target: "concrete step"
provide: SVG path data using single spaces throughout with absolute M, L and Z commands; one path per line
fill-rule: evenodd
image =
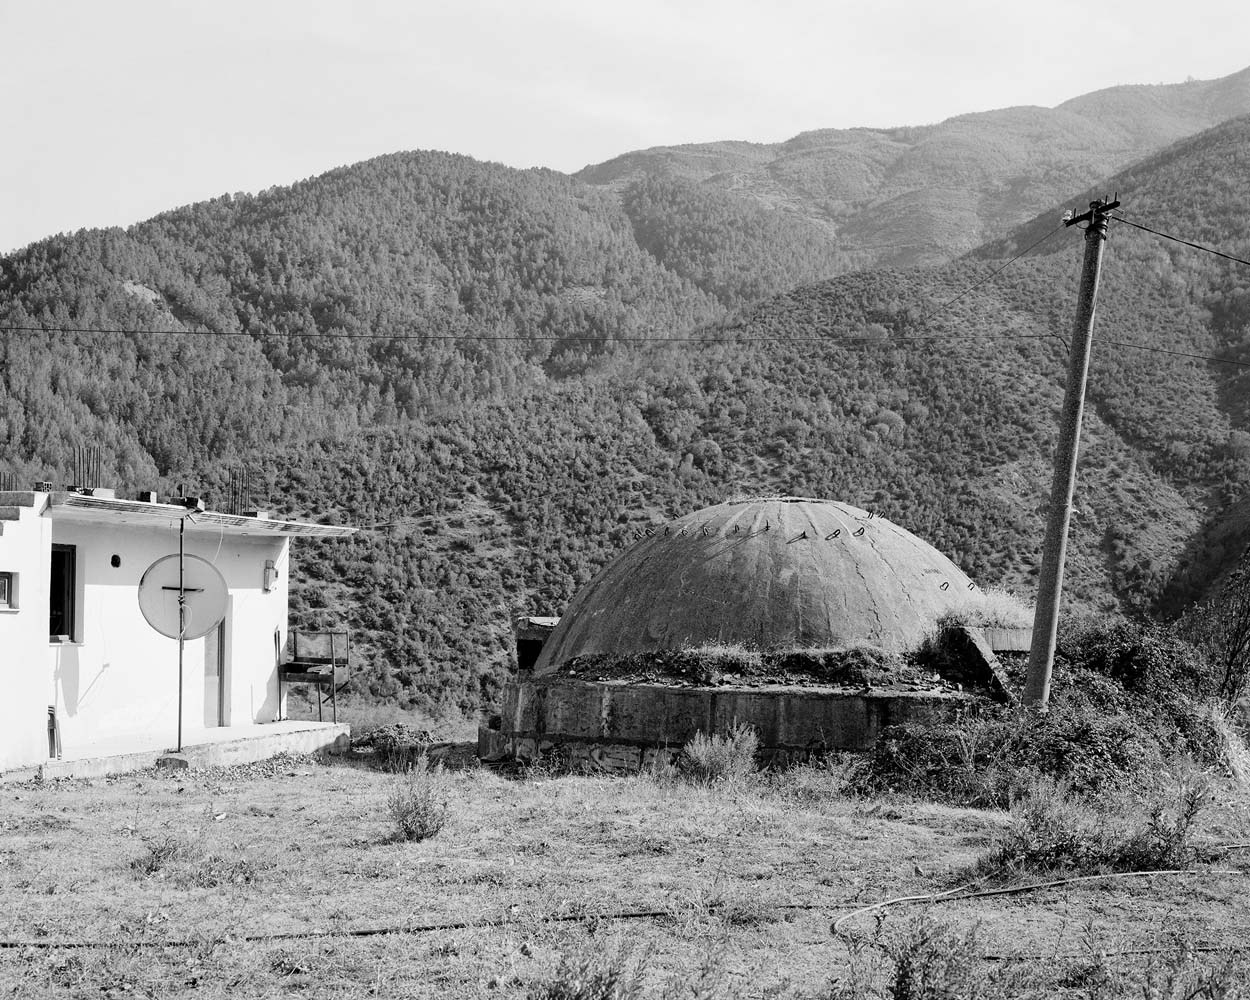
M 28 491 L 0 491 L 0 506 L 16 506 L 33 507 L 35 500 L 35 493 Z
M 15 521 L 20 519 L 21 513 L 21 507 L 9 505 L 0 506 L 0 521 Z

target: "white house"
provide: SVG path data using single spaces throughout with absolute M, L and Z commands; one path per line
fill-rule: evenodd
M 66 756 L 109 755 L 174 745 L 179 721 L 178 641 L 156 632 L 141 612 L 138 596 L 143 573 L 158 559 L 178 552 L 180 528 L 186 555 L 199 557 L 214 565 L 226 583 L 225 618 L 202 638 L 184 642 L 182 723 L 185 743 L 220 727 L 251 727 L 283 717 L 277 667 L 286 632 L 291 536 L 346 537 L 356 529 L 196 510 L 186 505 L 118 499 L 98 490 L 85 492 L 0 492 L 0 771 L 42 764 L 61 750 Z

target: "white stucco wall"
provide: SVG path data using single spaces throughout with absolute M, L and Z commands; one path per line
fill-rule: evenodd
M 177 735 L 178 670 L 177 641 L 160 635 L 142 618 L 137 597 L 139 580 L 151 562 L 178 551 L 177 523 L 158 528 L 79 521 L 54 515 L 50 543 L 76 545 L 76 571 L 80 597 L 74 644 L 43 643 L 64 748 L 68 754 L 85 745 L 126 737 L 149 738 L 158 733 L 172 747 Z M 230 593 L 225 635 L 225 720 L 228 725 L 272 721 L 279 715 L 274 630 L 286 638 L 288 539 L 241 537 L 187 526 L 184 551 L 212 562 L 223 575 Z M 205 655 L 217 638 L 211 636 L 186 642 L 183 665 L 183 742 L 190 742 L 205 726 Z M 272 558 L 280 571 L 272 592 L 263 592 L 265 561 Z M 120 557 L 120 567 L 110 565 L 113 555 Z M 46 610 L 39 627 L 46 631 Z
M 52 693 L 47 672 L 49 570 L 51 522 L 39 514 L 46 500 L 39 498 L 36 507 L 19 507 L 19 520 L 0 522 L 0 571 L 17 574 L 17 610 L 0 610 L 0 770 L 36 763 L 48 758 L 47 713 Z

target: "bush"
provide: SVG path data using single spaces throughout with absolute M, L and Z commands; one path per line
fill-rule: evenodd
M 1117 803 L 1106 800 L 1080 801 L 1061 783 L 1044 779 L 1035 781 L 1013 806 L 1011 824 L 977 868 L 993 874 L 1035 873 L 1093 874 L 1111 872 L 1179 869 L 1205 859 L 1205 853 L 1193 843 L 1194 824 L 1206 798 L 1205 787 L 1196 783 L 1182 783 L 1176 790 L 1157 796 L 1143 819 Z
M 742 724 L 735 724 L 732 730 L 725 736 L 715 734 L 708 738 L 700 731 L 683 747 L 677 762 L 678 772 L 689 779 L 704 782 L 712 782 L 726 780 L 741 780 L 756 771 L 755 756 L 758 749 L 758 738 L 752 727 Z
M 1203 656 L 1192 646 L 1161 628 L 1104 617 L 1065 623 L 1056 665 L 1051 707 L 1046 714 L 1016 712 L 988 704 L 952 721 L 910 724 L 885 729 L 854 775 L 853 784 L 861 792 L 896 791 L 954 804 L 1001 808 L 1009 805 L 1014 795 L 1039 776 L 1058 780 L 1080 795 L 1093 796 L 1129 786 L 1151 786 L 1170 760 L 1188 757 L 1203 766 L 1235 771 L 1243 761 L 1243 747 L 1225 718 L 1212 710 L 1219 680 Z
M 1056 706 L 1048 715 L 1026 714 L 990 707 L 954 721 L 896 726 L 885 729 L 852 777 L 852 787 L 861 792 L 895 791 L 957 805 L 1005 809 L 1028 782 L 1039 775 L 1061 780 L 1082 794 L 1094 794 L 1150 780 L 1164 767 L 1158 744 L 1134 719 L 1118 714 L 1105 714 L 1085 704 L 1073 707 Z
M 982 959 L 975 928 L 960 932 L 926 914 L 909 921 L 900 931 L 886 931 L 880 922 L 871 937 L 852 939 L 850 966 L 845 977 L 833 983 L 825 996 L 829 1000 L 1007 1000 L 1019 996 L 1008 968 L 988 969 Z
M 606 954 L 586 953 L 562 958 L 554 976 L 529 992 L 530 1000 L 634 1000 L 643 996 L 641 968 L 625 950 L 611 949 Z
M 386 802 L 387 811 L 397 828 L 398 838 L 409 841 L 420 841 L 436 835 L 444 826 L 449 816 L 450 804 L 450 782 L 440 762 L 431 766 L 423 754 L 416 761 L 410 770 L 398 778 Z

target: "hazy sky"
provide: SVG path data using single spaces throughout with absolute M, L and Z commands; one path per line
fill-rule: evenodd
M 1216 78 L 1250 66 L 1250 4 L 1244 0 L 963 0 L 714 0 L 512 0 L 342 0 L 0 0 L 0 253 L 66 229 L 133 223 L 166 209 L 228 192 L 254 191 L 398 149 L 440 148 L 521 167 L 540 165 L 568 171 L 641 147 L 729 138 L 776 141 L 812 128 L 924 124 L 962 113 L 1019 104 L 1052 105 L 1103 86 Z

